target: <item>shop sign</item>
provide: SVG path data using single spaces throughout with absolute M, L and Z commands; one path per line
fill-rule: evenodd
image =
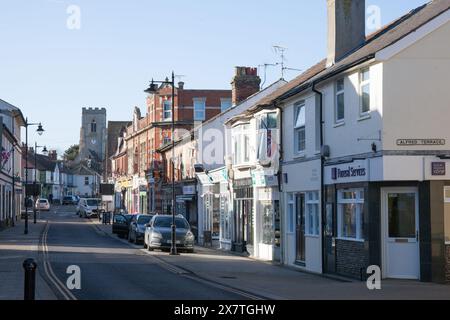
M 369 178 L 368 160 L 358 160 L 347 164 L 326 167 L 325 177 L 326 183 L 330 184 L 339 183 L 347 183 L 363 181 L 367 181 Z
M 433 162 L 431 163 L 432 167 L 432 176 L 445 176 L 446 174 L 446 163 L 444 162 Z
M 220 170 L 208 173 L 213 183 L 227 182 L 228 178 L 228 173 L 226 168 Z
M 187 186 L 183 186 L 183 195 L 192 195 L 196 194 L 196 186 L 194 185 L 189 185 Z
M 263 170 L 259 170 L 257 171 L 253 171 L 252 174 L 252 180 L 253 186 L 258 187 L 271 187 L 278 186 L 278 178 L 277 176 L 272 174 L 273 175 L 266 174 Z
M 430 139 L 398 139 L 397 141 L 397 145 L 400 146 L 441 146 L 446 145 L 446 140 L 444 139 L 439 139 L 434 138 Z

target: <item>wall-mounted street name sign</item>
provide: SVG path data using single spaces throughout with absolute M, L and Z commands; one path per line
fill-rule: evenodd
M 446 145 L 446 140 L 444 139 L 398 139 L 397 141 L 397 145 L 400 146 L 439 146 Z

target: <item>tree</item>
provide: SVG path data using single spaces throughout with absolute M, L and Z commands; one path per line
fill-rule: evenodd
M 64 159 L 67 161 L 74 161 L 78 155 L 79 153 L 79 145 L 72 145 L 70 148 L 65 151 L 64 155 Z

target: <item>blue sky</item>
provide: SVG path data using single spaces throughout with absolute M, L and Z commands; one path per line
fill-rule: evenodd
M 229 89 L 234 66 L 256 66 L 266 63 L 275 63 L 280 59 L 271 46 L 276 45 L 288 47 L 286 66 L 304 70 L 326 56 L 326 0 L 320 0 L 175 0 L 169 1 L 137 0 L 118 1 L 94 0 L 0 0 L 0 98 L 18 106 L 32 122 L 43 122 L 47 133 L 41 137 L 30 133 L 30 145 L 37 139 L 39 144 L 62 151 L 72 144 L 78 143 L 82 107 L 107 107 L 109 120 L 130 120 L 134 105 L 145 109 L 145 95 L 143 91 L 151 78 L 163 79 L 174 69 L 187 88 L 206 88 Z M 377 5 L 381 10 L 382 23 L 386 24 L 428 0 L 366 0 L 366 5 Z M 66 11 L 70 5 L 77 5 L 81 10 L 81 30 L 69 30 L 66 23 L 69 15 Z M 269 67 L 266 85 L 280 77 L 279 69 Z M 285 78 L 290 81 L 299 72 L 288 71 Z

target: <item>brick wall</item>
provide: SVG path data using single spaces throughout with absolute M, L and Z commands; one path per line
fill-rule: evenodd
M 369 257 L 368 252 L 369 251 L 365 250 L 364 242 L 349 241 L 343 240 L 336 240 L 336 263 L 337 273 L 339 274 L 357 279 L 361 279 L 361 268 L 364 268 L 363 275 L 365 275 L 365 269 L 367 268 L 369 261 Z
M 446 245 L 445 248 L 446 255 L 445 257 L 446 263 L 445 276 L 446 282 L 450 284 L 450 245 Z

